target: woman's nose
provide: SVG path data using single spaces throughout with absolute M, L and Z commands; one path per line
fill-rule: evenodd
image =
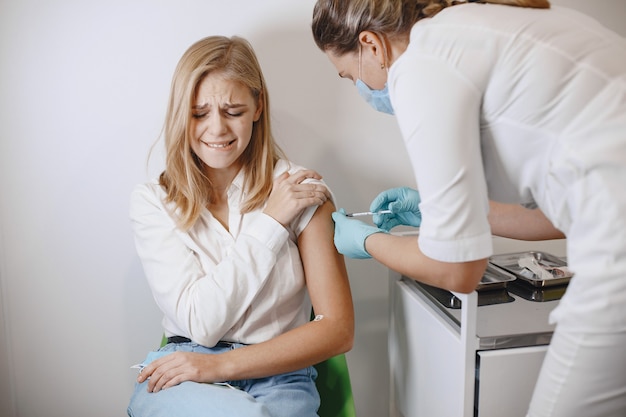
M 220 114 L 216 114 L 211 116 L 208 121 L 208 130 L 211 135 L 215 136 L 219 136 L 224 134 L 227 130 L 227 125 L 225 122 L 225 118 Z

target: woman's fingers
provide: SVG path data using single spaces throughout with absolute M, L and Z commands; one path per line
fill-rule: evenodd
M 290 175 L 290 177 L 294 182 L 298 184 L 307 179 L 311 179 L 320 180 L 323 178 L 320 174 L 313 170 L 300 170 Z
M 202 382 L 198 370 L 201 365 L 193 360 L 198 357 L 192 354 L 180 352 L 176 352 L 152 362 L 142 370 L 137 379 L 139 383 L 148 380 L 148 392 L 156 392 L 179 384 L 185 381 L 190 381 Z
M 330 192 L 325 185 L 317 183 L 303 183 L 308 179 L 321 180 L 322 178 L 320 174 L 313 170 L 301 170 L 290 175 L 286 172 L 287 176 L 281 176 L 279 182 L 286 182 L 292 185 L 292 189 L 295 198 L 307 199 L 308 198 L 320 198 L 322 203 L 326 201 L 330 196 Z
M 318 206 L 324 203 L 331 197 L 330 192 L 326 186 L 320 183 L 304 182 L 308 179 L 320 180 L 321 176 L 316 172 L 312 170 L 301 170 L 290 175 L 286 172 L 275 179 L 274 185 L 266 206 L 264 212 L 272 217 L 285 226 L 287 224 L 304 209 L 311 206 Z
M 320 199 L 322 203 L 326 201 L 330 196 L 329 190 L 325 186 L 318 184 L 312 184 L 300 184 L 294 185 L 292 191 L 291 189 L 292 194 L 295 199 Z
M 185 373 L 183 367 L 175 367 L 177 368 L 165 369 L 158 373 L 154 373 L 150 379 L 148 385 L 148 392 L 159 392 L 160 390 L 168 388 L 190 379 L 185 377 Z

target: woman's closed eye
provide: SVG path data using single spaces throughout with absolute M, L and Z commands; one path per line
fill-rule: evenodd
M 246 105 L 242 104 L 229 104 L 225 106 L 220 110 L 227 116 L 230 117 L 239 117 L 243 115 L 247 112 L 248 108 Z
M 235 112 L 229 111 L 224 111 L 223 113 L 225 116 L 235 118 L 243 116 L 246 113 L 243 111 L 239 111 Z M 191 114 L 194 119 L 201 119 L 207 117 L 209 114 L 209 112 L 195 112 Z
M 246 113 L 247 109 L 243 106 L 239 105 L 233 106 L 227 106 L 221 110 L 220 108 L 221 113 L 227 117 L 237 118 L 242 116 Z M 195 119 L 201 119 L 206 117 L 210 115 L 210 110 L 205 106 L 199 106 L 192 110 L 192 117 Z

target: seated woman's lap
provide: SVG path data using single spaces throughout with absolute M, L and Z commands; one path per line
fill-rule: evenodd
M 133 417 L 174 417 L 178 416 L 193 417 L 203 417 L 211 415 L 262 417 L 270 417 L 271 415 L 263 403 L 257 401 L 250 395 L 243 391 L 225 386 L 190 382 L 184 382 L 176 386 L 153 393 L 147 392 L 147 382 L 136 385 L 135 390 L 128 407 L 128 416 Z

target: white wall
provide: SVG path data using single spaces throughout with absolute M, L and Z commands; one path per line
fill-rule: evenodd
M 342 82 L 310 38 L 309 23 L 314 0 L 235 0 L 231 1 L 99 0 L 0 0 L 0 415 L 10 417 L 123 416 L 136 372 L 127 368 L 160 342 L 160 315 L 153 302 L 134 251 L 127 213 L 131 187 L 162 169 L 159 156 L 146 168 L 146 154 L 160 131 L 172 70 L 183 51 L 194 41 L 209 34 L 242 35 L 252 42 L 260 58 L 270 88 L 276 137 L 294 161 L 321 171 L 339 199 L 339 205 L 349 210 L 363 210 L 380 190 L 401 184 L 413 185 L 411 170 L 393 118 L 370 110 L 347 80 Z M 387 271 L 374 261 L 348 261 L 357 315 L 356 345 L 348 357 L 359 417 L 387 416 L 387 369 L 386 358 L 387 308 Z M 623 33 L 626 13 L 624 0 L 560 0 L 554 4 L 573 4 L 601 17 Z

